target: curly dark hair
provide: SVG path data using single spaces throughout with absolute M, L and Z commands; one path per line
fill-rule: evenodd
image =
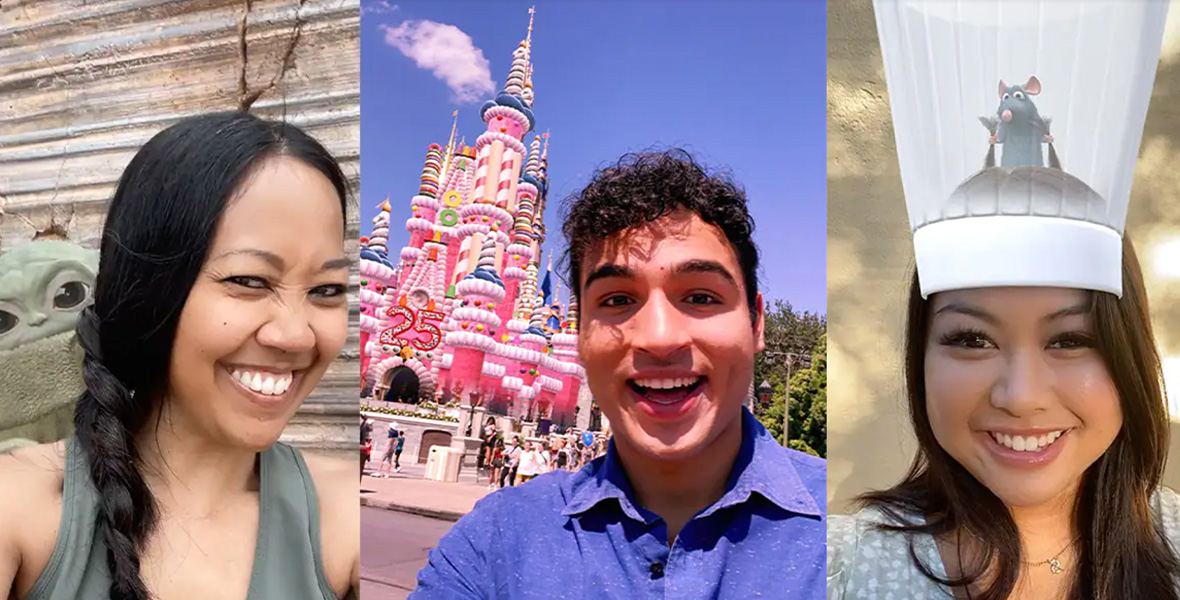
M 684 149 L 671 150 L 624 155 L 616 164 L 597 171 L 588 185 L 582 191 L 565 199 L 563 231 L 567 243 L 561 261 L 568 271 L 570 288 L 577 292 L 579 309 L 581 301 L 581 262 L 589 248 L 615 234 L 656 220 L 683 209 L 696 214 L 701 220 L 720 229 L 737 253 L 751 320 L 756 320 L 756 301 L 758 290 L 759 251 L 752 239 L 754 222 L 748 211 L 745 190 L 721 173 L 710 174 Z

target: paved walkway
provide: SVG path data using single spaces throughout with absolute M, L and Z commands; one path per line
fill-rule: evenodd
M 403 462 L 403 471 L 391 474 L 388 478 L 373 477 L 379 465 L 378 461 L 370 461 L 365 467 L 365 475 L 361 482 L 361 505 L 371 507 L 398 511 L 451 521 L 456 521 L 472 510 L 477 501 L 492 491 L 487 488 L 486 472 L 477 481 L 474 467 L 462 469 L 459 482 L 443 482 L 424 479 L 425 464 L 412 464 Z
M 428 563 L 428 552 L 437 545 L 440 538 L 453 526 L 451 522 L 399 512 L 363 507 L 362 514 L 361 545 L 361 581 L 360 598 L 367 600 L 405 600 L 416 586 L 418 572 Z

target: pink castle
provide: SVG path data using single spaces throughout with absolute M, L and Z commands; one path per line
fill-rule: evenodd
M 585 371 L 577 361 L 577 303 L 571 296 L 567 313 L 560 301 L 560 283 L 545 302 L 543 283 L 538 281 L 541 247 L 545 239 L 543 220 L 548 187 L 547 170 L 548 134 L 533 137 L 527 148 L 523 139 L 534 131 L 530 17 L 529 32 L 514 53 L 513 63 L 503 90 L 479 109 L 486 128 L 472 148 L 455 142 L 455 126 L 445 149 L 437 144 L 429 145 L 417 195 L 412 198 L 406 228 L 412 239 L 400 251 L 396 268 L 386 253 L 391 209 L 388 199 L 381 205 L 371 236 L 361 240 L 361 373 L 365 388 L 374 390 L 376 399 L 414 402 L 424 399 L 483 407 L 489 412 L 529 421 L 572 425 Z M 417 398 L 403 397 L 416 384 Z

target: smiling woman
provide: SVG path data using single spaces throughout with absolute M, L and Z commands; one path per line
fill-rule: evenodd
M 116 600 L 181 597 L 335 599 L 357 592 L 359 567 L 359 513 L 354 465 L 308 456 L 276 440 L 342 348 L 347 334 L 348 260 L 344 253 L 346 181 L 336 161 L 318 142 L 292 125 L 268 122 L 240 111 L 188 118 L 156 135 L 140 150 L 123 173 L 105 223 L 93 306 L 84 310 L 78 323 L 86 388 L 77 402 L 74 437 L 62 443 L 32 447 L 0 459 L 0 587 L 10 597 L 43 600 L 109 596 Z
M 896 136 L 897 157 L 912 231 L 916 269 L 910 282 L 904 332 L 904 393 L 917 450 L 900 482 L 858 495 L 856 514 L 832 516 L 828 533 L 828 599 L 893 597 L 997 600 L 1167 598 L 1180 598 L 1180 496 L 1161 483 L 1170 440 L 1161 369 L 1140 262 L 1124 229 L 1135 166 L 1161 47 L 1166 4 L 1142 0 L 1111 6 L 1046 2 L 1039 8 L 1021 0 L 997 0 L 933 15 L 926 4 L 907 0 L 875 0 L 874 5 Z M 1100 85 L 1130 91 L 1105 103 L 1075 92 Z M 1084 67 L 1100 59 L 1117 83 Z M 1086 39 L 1073 53 L 1053 50 Z M 918 49 L 931 60 L 914 62 Z M 1062 118 L 1049 134 L 1052 115 Z

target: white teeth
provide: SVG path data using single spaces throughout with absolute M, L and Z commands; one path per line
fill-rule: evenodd
M 991 434 L 998 444 L 1019 452 L 1035 452 L 1043 449 L 1060 438 L 1065 430 L 1059 430 L 1036 437 L 1032 436 L 1025 437 L 1023 436 L 1013 436 L 1006 434 L 993 432 Z
M 231 372 L 231 377 L 250 390 L 265 395 L 282 395 L 289 389 L 294 375 L 290 373 L 281 374 L 265 373 L 236 369 Z
M 687 378 L 665 379 L 638 379 L 634 381 L 637 386 L 650 389 L 673 389 L 683 387 L 688 387 L 695 384 L 699 381 L 700 377 L 691 377 Z

